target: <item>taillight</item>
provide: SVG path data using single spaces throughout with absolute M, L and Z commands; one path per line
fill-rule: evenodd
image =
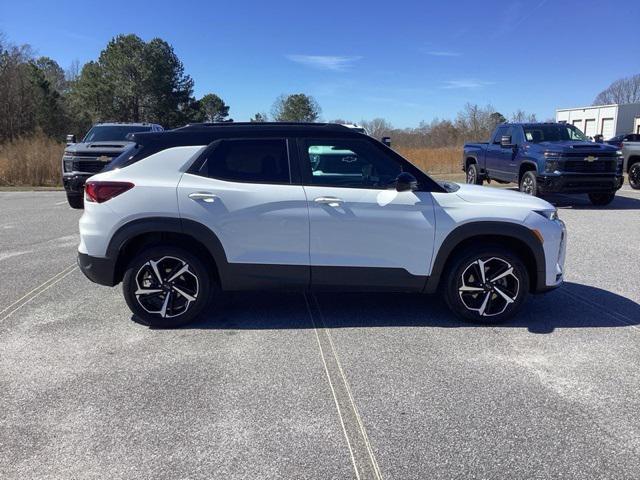
M 90 202 L 103 203 L 121 194 L 134 187 L 134 183 L 126 182 L 102 181 L 90 181 L 85 184 L 85 199 Z

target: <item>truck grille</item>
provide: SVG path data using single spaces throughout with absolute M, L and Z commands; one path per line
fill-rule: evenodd
M 73 171 L 93 173 L 99 172 L 119 153 L 111 153 L 107 154 L 103 153 L 97 153 L 94 155 L 85 155 L 73 157 Z M 98 158 L 106 158 L 109 160 L 98 160 Z
M 615 172 L 617 168 L 617 160 L 597 160 L 590 162 L 583 160 L 566 160 L 564 163 L 564 171 L 569 172 L 588 173 L 592 173 Z
M 107 162 L 97 161 L 98 160 L 80 161 L 75 160 L 73 164 L 73 170 L 78 172 L 82 172 L 95 173 L 100 172 L 107 164 Z

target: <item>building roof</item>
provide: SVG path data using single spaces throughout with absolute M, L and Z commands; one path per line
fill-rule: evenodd
M 596 105 L 592 105 L 580 107 L 566 108 L 556 109 L 556 112 L 567 111 L 582 110 L 600 108 L 611 107 L 615 107 L 631 105 L 638 106 L 640 109 L 640 103 L 627 103 L 625 104 L 612 104 Z

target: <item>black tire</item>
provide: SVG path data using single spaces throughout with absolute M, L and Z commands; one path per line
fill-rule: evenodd
M 640 162 L 634 162 L 629 168 L 628 173 L 628 177 L 629 183 L 632 188 L 637 190 L 640 189 Z
M 532 170 L 525 172 L 522 176 L 520 180 L 519 187 L 520 192 L 530 195 L 534 196 L 538 196 L 538 190 L 537 183 L 536 172 Z
M 605 206 L 611 203 L 615 197 L 615 192 L 611 192 L 607 193 L 592 193 L 588 194 L 589 199 L 592 204 L 596 206 Z
M 129 263 L 123 279 L 123 293 L 128 306 L 135 315 L 147 325 L 159 328 L 175 328 L 192 322 L 200 315 L 219 290 L 203 261 L 195 255 L 177 247 L 171 246 L 157 246 L 143 250 Z M 172 279 L 178 272 L 183 270 L 186 265 L 187 271 Z M 151 293 L 139 295 L 139 290 L 145 289 Z M 155 269 L 151 262 L 156 262 Z
M 528 294 L 530 281 L 528 272 L 520 257 L 509 250 L 497 245 L 485 245 L 463 251 L 454 258 L 447 270 L 443 286 L 445 299 L 451 311 L 463 320 L 486 324 L 500 323 L 510 318 L 520 310 Z M 479 262 L 484 262 L 485 282 L 482 281 Z M 510 298 L 509 303 L 502 294 Z
M 479 185 L 483 185 L 483 179 L 479 171 L 477 164 L 472 163 L 468 165 L 466 173 L 466 183 L 470 184 Z
M 84 202 L 83 195 L 73 194 L 71 194 L 67 193 L 67 199 L 70 206 L 75 209 L 83 209 L 84 207 Z

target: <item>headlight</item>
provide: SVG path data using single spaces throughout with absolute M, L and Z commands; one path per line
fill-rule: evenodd
M 616 153 L 616 154 L 618 157 L 622 157 L 623 155 L 623 154 L 622 150 L 618 150 Z
M 545 210 L 535 211 L 535 212 L 544 217 L 552 221 L 560 220 L 559 219 L 557 209 L 552 209 L 554 210 Z
M 548 173 L 552 173 L 558 170 L 559 164 L 558 160 L 556 160 L 546 159 L 545 164 L 545 172 Z

